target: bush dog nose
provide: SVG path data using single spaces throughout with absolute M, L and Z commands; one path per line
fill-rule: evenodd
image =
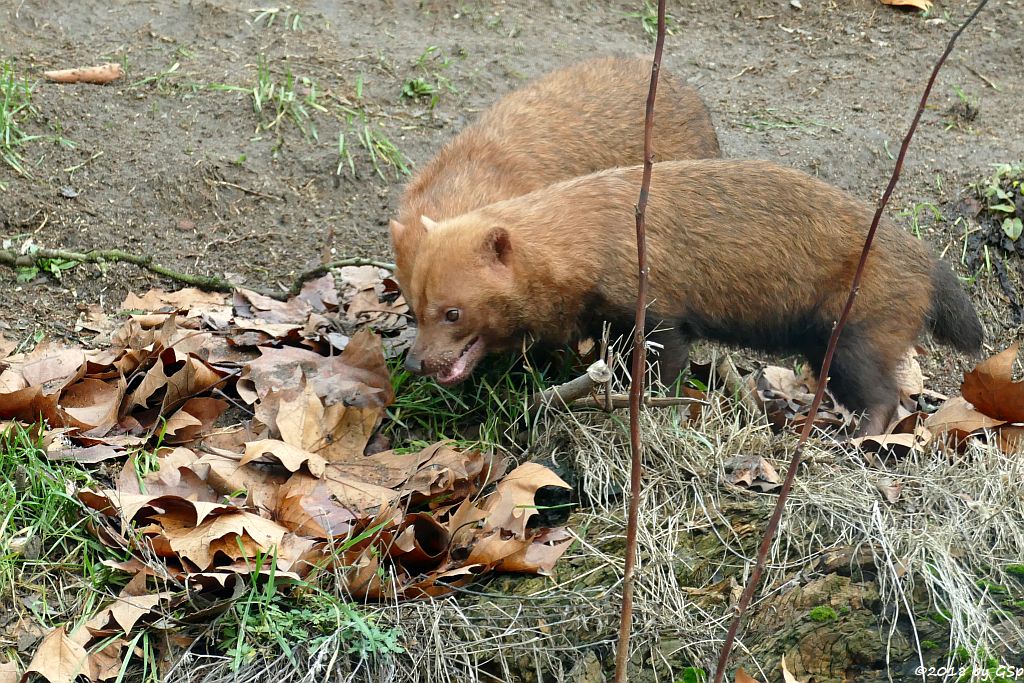
M 422 374 L 423 370 L 422 364 L 422 360 L 416 356 L 410 351 L 407 355 L 404 362 L 404 368 L 408 371 L 417 375 Z

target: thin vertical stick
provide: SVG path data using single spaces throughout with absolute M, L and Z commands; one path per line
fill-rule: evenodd
M 728 630 L 715 670 L 714 683 L 721 683 L 732 647 L 744 614 L 758 585 L 799 465 L 805 444 L 809 436 L 827 385 L 828 374 L 839 338 L 848 318 L 857 295 L 867 259 L 883 212 L 898 181 L 906 154 L 923 112 L 938 74 L 959 36 L 987 4 L 988 0 L 981 0 L 975 10 L 950 38 L 946 47 L 933 69 L 912 122 L 901 146 L 892 174 L 874 215 L 850 289 L 849 296 L 830 337 L 821 370 L 818 385 L 774 509 L 761 542 L 753 569 L 736 608 L 737 612 Z
M 665 35 L 666 0 L 659 0 L 657 36 L 645 113 L 644 134 L 644 163 L 641 187 L 635 210 L 638 265 L 638 289 L 636 305 L 629 405 L 631 466 L 630 475 L 630 494 L 627 524 L 622 606 L 616 656 L 615 683 L 624 683 L 627 679 L 636 562 L 638 517 L 642 472 L 642 448 L 639 419 L 646 367 L 645 327 L 649 268 L 647 264 L 645 211 L 647 206 L 653 166 L 652 140 L 655 102 Z

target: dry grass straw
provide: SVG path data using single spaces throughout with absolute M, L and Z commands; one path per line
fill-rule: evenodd
M 862 455 L 825 442 L 810 446 L 769 558 L 760 594 L 751 611 L 798 584 L 825 553 L 840 547 L 868 548 L 873 556 L 889 647 L 905 637 L 896 622 L 921 618 L 921 589 L 932 609 L 949 617 L 952 648 L 963 647 L 981 664 L 981 655 L 1006 649 L 1019 651 L 1024 639 L 1020 624 L 991 618 L 999 600 L 985 586 L 1007 584 L 1006 565 L 1024 562 L 1024 461 L 977 444 L 958 457 L 936 452 L 921 454 L 880 467 L 867 467 Z M 430 683 L 511 680 L 527 675 L 538 681 L 576 680 L 599 660 L 610 660 L 620 602 L 628 459 L 628 428 L 623 410 L 610 415 L 596 411 L 544 414 L 532 453 L 579 472 L 577 487 L 585 506 L 571 521 L 581 537 L 560 563 L 555 578 L 473 585 L 453 599 L 365 607 L 377 625 L 403 629 L 406 653 L 354 662 L 332 641 L 295 663 L 282 658 L 251 672 L 230 673 L 224 665 L 193 669 L 186 681 L 425 681 Z M 736 413 L 731 403 L 715 398 L 694 424 L 685 424 L 682 407 L 642 412 L 646 470 L 642 504 L 632 661 L 667 673 L 668 656 L 707 667 L 717 653 L 731 613 L 730 605 L 702 609 L 691 596 L 731 575 L 742 584 L 748 573 L 775 495 L 742 490 L 725 482 L 722 461 L 736 455 L 760 455 L 782 472 L 795 446 L 796 437 L 772 435 L 763 421 Z M 714 565 L 695 555 L 688 541 L 697 533 L 715 535 Z M 878 487 L 903 482 L 897 503 L 887 503 Z M 729 518 L 744 508 L 752 522 L 741 532 Z M 776 662 L 754 662 L 747 669 L 771 666 Z M 902 643 L 903 647 L 920 652 L 920 643 Z M 736 656 L 750 653 L 741 641 Z

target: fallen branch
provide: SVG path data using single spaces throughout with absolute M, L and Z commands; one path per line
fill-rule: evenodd
M 831 334 L 819 375 L 818 385 L 774 508 L 757 553 L 756 560 L 736 608 L 736 614 L 727 632 L 714 673 L 714 683 L 721 683 L 725 674 L 725 668 L 742 619 L 758 585 L 804 450 L 827 386 L 829 371 L 840 335 L 845 326 L 857 295 L 867 259 L 883 212 L 898 181 L 909 146 L 924 110 L 936 78 L 959 36 L 987 4 L 988 0 L 981 0 L 975 10 L 950 38 L 944 51 L 933 68 L 916 112 L 901 146 L 891 177 L 874 215 L 872 223 L 866 237 L 860 259 L 851 284 L 847 301 Z
M 642 180 L 635 212 L 637 249 L 638 287 L 634 327 L 634 337 L 629 398 L 630 449 L 631 457 L 630 490 L 625 545 L 622 607 L 616 651 L 614 683 L 624 683 L 628 677 L 629 648 L 632 620 L 640 494 L 642 474 L 642 445 L 640 433 L 640 411 L 645 379 L 646 357 L 645 331 L 648 277 L 645 212 L 647 206 L 653 167 L 653 137 L 654 109 L 666 29 L 666 0 L 658 0 L 657 34 L 644 120 L 644 159 Z
M 629 407 L 629 396 L 624 394 L 611 394 L 607 396 L 589 396 L 578 399 L 569 407 L 574 408 L 591 408 L 610 409 L 620 409 Z M 643 406 L 651 408 L 661 408 L 679 406 L 685 406 L 697 404 L 706 405 L 707 401 L 695 398 L 676 396 L 645 396 L 642 401 Z
M 346 266 L 372 266 L 394 272 L 396 266 L 392 263 L 377 260 L 358 257 L 343 257 L 343 258 L 331 261 L 301 273 L 285 293 L 280 297 L 285 300 L 298 294 L 305 282 L 325 275 L 332 270 Z
M 608 384 L 612 377 L 611 370 L 603 360 L 598 360 L 589 366 L 586 373 L 560 385 L 554 386 L 534 394 L 529 401 L 531 411 L 541 407 L 564 408 L 583 398 L 589 396 L 597 387 Z
M 40 259 L 56 259 L 101 265 L 119 262 L 129 263 L 172 280 L 207 291 L 231 293 L 238 286 L 221 277 L 185 273 L 154 262 L 153 257 L 135 254 L 118 249 L 94 250 L 83 252 L 39 247 L 24 255 L 9 249 L 0 249 L 0 264 L 16 269 L 38 267 Z M 299 293 L 304 283 L 339 267 L 369 265 L 394 271 L 394 265 L 387 262 L 357 257 L 339 259 L 300 274 L 286 292 L 250 287 L 246 288 L 261 294 L 279 300 L 285 300 Z
M 44 78 L 54 82 L 66 84 L 84 83 L 89 84 L 106 84 L 121 78 L 124 71 L 119 63 L 108 63 L 103 65 L 71 69 L 43 71 Z

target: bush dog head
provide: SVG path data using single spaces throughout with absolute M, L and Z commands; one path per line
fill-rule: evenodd
M 416 315 L 418 328 L 415 342 L 407 355 L 406 367 L 413 371 L 434 376 L 438 382 L 448 385 L 463 381 L 488 352 L 507 350 L 517 340 L 516 311 L 522 288 L 517 286 L 516 256 L 511 234 L 503 226 L 478 223 L 463 225 L 458 218 L 439 226 L 428 219 L 419 257 L 432 267 L 417 268 L 403 291 Z
M 673 380 L 685 365 L 689 341 L 701 338 L 773 352 L 801 353 L 819 370 L 831 330 L 843 307 L 873 210 L 845 193 L 803 173 L 761 161 L 696 160 L 655 163 L 646 218 L 651 301 L 646 325 L 662 348 L 658 360 L 664 380 Z M 598 335 L 603 321 L 611 321 L 615 335 L 630 333 L 637 286 L 634 208 L 642 167 L 611 169 L 546 187 L 524 196 L 499 202 L 429 227 L 421 237 L 417 265 L 403 289 L 420 325 L 409 364 L 448 385 L 465 379 L 485 353 L 514 347 L 526 336 L 556 345 L 581 335 Z M 949 268 L 934 258 L 922 242 L 883 219 L 830 373 L 830 388 L 849 409 L 868 413 L 858 431 L 878 434 L 896 409 L 898 393 L 893 373 L 898 362 L 926 325 L 937 340 L 969 353 L 979 350 L 983 334 L 975 311 Z
M 422 217 L 441 221 L 507 198 L 519 196 L 556 182 L 608 168 L 638 164 L 643 161 L 642 128 L 650 75 L 649 58 L 603 58 L 588 60 L 559 69 L 503 97 L 442 149 L 437 157 L 417 171 L 403 193 L 397 219 L 391 221 L 391 236 L 395 254 L 396 278 L 403 287 L 409 282 L 426 229 Z M 660 76 L 657 125 L 653 139 L 660 160 L 719 157 L 720 149 L 711 118 L 697 91 L 663 69 Z

